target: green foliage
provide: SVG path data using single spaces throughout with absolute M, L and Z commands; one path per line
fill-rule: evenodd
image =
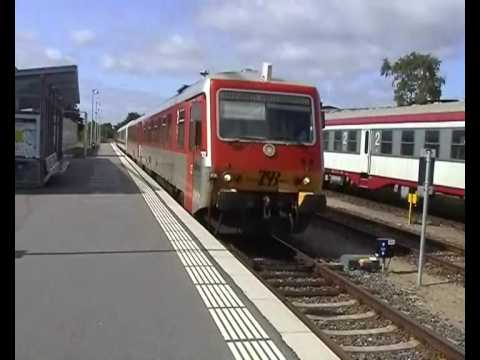
M 130 112 L 124 120 L 115 125 L 115 130 L 116 130 L 130 122 L 142 116 L 142 115 L 136 112 Z
M 384 59 L 380 70 L 381 75 L 387 77 L 393 77 L 392 85 L 394 88 L 394 99 L 398 106 L 417 104 L 425 104 L 431 102 L 438 101 L 441 97 L 441 88 L 445 83 L 445 79 L 439 75 L 441 61 L 435 57 L 428 54 L 424 55 L 413 52 L 400 58 L 392 64 L 387 58 Z
M 102 123 L 101 126 L 101 130 L 102 138 L 107 139 L 113 139 L 115 131 L 114 128 L 111 123 Z

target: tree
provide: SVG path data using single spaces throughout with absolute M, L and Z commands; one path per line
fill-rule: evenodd
M 114 138 L 114 129 L 111 123 L 102 123 L 101 125 L 102 137 L 107 139 L 111 139 Z
M 136 112 L 130 112 L 125 119 L 125 120 L 122 121 L 115 126 L 115 130 L 116 130 L 130 122 L 142 116 L 142 115 Z
M 392 64 L 387 58 L 384 59 L 380 71 L 381 75 L 386 77 L 393 77 L 392 86 L 394 89 L 394 99 L 398 106 L 402 106 L 416 104 L 425 104 L 431 102 L 438 101 L 441 97 L 441 88 L 445 83 L 445 79 L 439 75 L 441 61 L 435 57 L 428 54 L 426 55 L 413 52 L 400 58 Z

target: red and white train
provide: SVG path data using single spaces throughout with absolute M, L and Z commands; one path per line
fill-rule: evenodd
M 245 229 L 271 223 L 288 225 L 290 231 L 300 232 L 305 229 L 312 215 L 325 207 L 325 198 L 322 194 L 323 172 L 321 103 L 316 87 L 271 78 L 271 64 L 264 64 L 262 73 L 249 70 L 211 74 L 194 84 L 179 90 L 177 95 L 169 99 L 154 112 L 129 123 L 117 131 L 117 143 L 136 161 L 156 176 L 159 181 L 193 214 L 208 214 L 219 218 L 222 223 L 233 223 Z
M 330 112 L 325 115 L 326 121 L 324 132 L 324 146 L 325 178 L 326 182 L 351 185 L 372 190 L 388 187 L 400 189 L 403 198 L 412 189 L 417 189 L 419 160 L 422 149 L 431 148 L 436 150 L 436 155 L 433 184 L 435 193 L 465 197 L 465 103 L 461 101 L 422 105 L 356 110 L 343 110 Z

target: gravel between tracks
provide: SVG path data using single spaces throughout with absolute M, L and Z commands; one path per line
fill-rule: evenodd
M 388 303 L 396 309 L 403 312 L 428 328 L 436 332 L 441 336 L 448 339 L 463 349 L 465 349 L 465 332 L 451 324 L 445 319 L 443 319 L 422 307 L 422 300 L 416 295 L 414 291 L 406 289 L 401 289 L 393 285 L 389 280 L 379 273 L 368 273 L 355 270 L 345 274 L 356 283 L 362 285 L 377 296 Z

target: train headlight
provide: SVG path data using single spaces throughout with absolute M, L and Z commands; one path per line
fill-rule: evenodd
M 302 181 L 303 186 L 304 185 L 306 185 L 310 184 L 311 180 L 308 176 L 306 177 L 304 177 Z
M 230 174 L 226 173 L 223 176 L 224 181 L 228 183 L 229 182 L 232 180 L 232 176 Z

